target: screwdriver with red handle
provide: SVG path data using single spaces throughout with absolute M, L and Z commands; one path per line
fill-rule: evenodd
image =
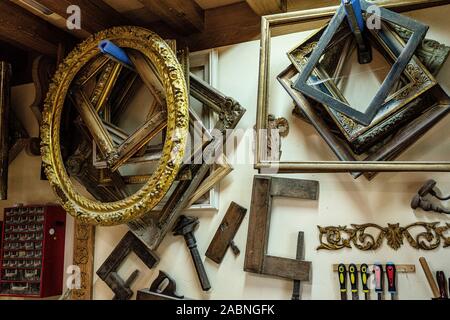
M 396 286 L 396 268 L 395 264 L 391 263 L 387 263 L 386 266 L 386 271 L 388 282 L 388 291 L 391 295 L 391 300 L 395 300 L 396 298 L 397 291 Z
M 374 267 L 374 271 L 373 271 L 375 278 L 375 292 L 376 292 L 378 296 L 378 300 L 383 300 L 384 283 L 383 278 L 383 266 L 380 264 L 375 264 Z

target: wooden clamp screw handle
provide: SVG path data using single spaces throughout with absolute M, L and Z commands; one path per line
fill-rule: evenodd
M 440 296 L 440 292 L 435 281 L 428 264 L 425 258 L 423 257 L 422 256 L 419 260 L 424 272 L 431 289 L 433 293 L 433 297 L 435 298 L 439 298 Z

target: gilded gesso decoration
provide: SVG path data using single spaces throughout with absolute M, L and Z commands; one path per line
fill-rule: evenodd
M 398 250 L 404 243 L 404 238 L 408 242 L 410 246 L 416 249 L 429 250 L 433 250 L 439 248 L 443 242 L 443 248 L 450 247 L 450 238 L 444 234 L 450 230 L 450 224 L 446 224 L 441 227 L 439 222 L 432 223 L 418 222 L 401 228 L 400 224 L 388 224 L 387 228 L 372 223 L 360 225 L 352 224 L 351 228 L 344 226 L 319 227 L 319 233 L 320 245 L 316 250 L 339 250 L 345 248 L 352 248 L 352 244 L 356 248 L 363 251 L 376 250 L 382 246 L 385 240 L 391 249 Z M 413 235 L 412 230 L 416 230 L 423 231 Z
M 165 42 L 158 35 L 144 28 L 126 26 L 112 28 L 95 34 L 79 45 L 75 50 L 71 52 L 59 67 L 51 85 L 45 104 L 41 129 L 42 140 L 41 149 L 46 174 L 53 188 L 65 210 L 76 218 L 86 223 L 102 225 L 115 225 L 124 223 L 139 217 L 148 212 L 163 198 L 177 175 L 183 158 L 188 132 L 188 93 L 182 69 L 175 55 Z M 60 124 L 65 100 L 72 82 L 78 73 L 87 63 L 100 54 L 97 43 L 107 38 L 120 47 L 138 50 L 152 62 L 160 76 L 166 92 L 167 110 L 167 138 L 158 167 L 145 185 L 136 193 L 120 201 L 105 203 L 89 199 L 79 194 L 74 188 L 65 169 L 60 149 Z

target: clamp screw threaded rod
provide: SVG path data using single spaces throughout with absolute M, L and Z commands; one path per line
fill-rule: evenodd
M 198 218 L 194 217 L 189 217 L 182 215 L 179 219 L 176 225 L 173 230 L 175 236 L 183 236 L 185 240 L 186 244 L 190 251 L 194 264 L 196 271 L 202 287 L 203 291 L 207 291 L 211 289 L 211 286 L 197 247 L 196 239 L 194 235 L 194 231 L 199 224 Z

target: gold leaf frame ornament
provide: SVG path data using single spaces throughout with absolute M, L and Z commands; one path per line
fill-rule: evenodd
M 74 217 L 86 223 L 105 226 L 121 224 L 140 217 L 151 210 L 163 197 L 169 189 L 176 177 L 181 166 L 187 141 L 189 120 L 188 106 L 189 96 L 183 71 L 176 56 L 164 40 L 152 31 L 140 27 L 124 26 L 105 30 L 91 36 L 70 53 L 59 67 L 51 84 L 44 108 L 41 130 L 42 141 L 41 146 L 41 151 L 46 174 L 51 185 L 65 210 Z M 60 148 L 60 126 L 63 107 L 71 85 L 79 71 L 92 59 L 101 54 L 98 48 L 99 41 L 108 39 L 120 47 L 133 49 L 141 52 L 154 66 L 161 78 L 166 93 L 167 103 L 167 134 L 161 158 L 157 168 L 144 186 L 134 194 L 120 201 L 104 203 L 96 200 L 91 200 L 78 193 L 75 189 L 64 166 Z
M 352 245 L 356 248 L 363 251 L 377 250 L 382 246 L 385 239 L 388 246 L 395 250 L 401 249 L 405 239 L 411 247 L 418 250 L 425 250 L 430 251 L 439 248 L 442 244 L 444 248 L 450 247 L 450 237 L 444 234 L 450 230 L 450 224 L 445 224 L 441 226 L 439 222 L 430 223 L 422 222 L 419 222 L 403 227 L 398 224 L 390 224 L 386 227 L 382 227 L 376 224 L 371 223 L 360 225 L 352 224 L 350 228 L 346 226 L 334 226 L 324 227 L 318 226 L 320 244 L 317 250 L 340 250 L 346 248 L 352 249 Z M 410 234 L 412 229 L 423 229 L 423 231 L 414 235 Z M 377 230 L 374 232 L 367 231 L 368 229 Z

